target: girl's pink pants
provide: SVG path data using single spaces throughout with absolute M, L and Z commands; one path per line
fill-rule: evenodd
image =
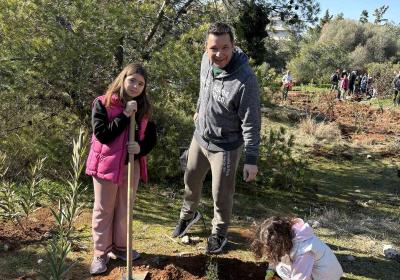
M 95 198 L 94 203 L 92 219 L 92 232 L 94 247 L 94 256 L 100 256 L 106 254 L 113 249 L 124 251 L 126 251 L 127 237 L 127 197 L 128 165 L 126 165 L 124 171 L 122 184 L 120 185 L 93 176 L 94 194 Z M 132 185 L 134 197 L 135 201 L 140 175 L 140 170 L 139 161 L 135 159 L 134 166 L 134 173 Z

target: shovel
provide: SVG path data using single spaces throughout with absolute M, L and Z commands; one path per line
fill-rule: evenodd
M 147 271 L 138 273 L 134 273 L 132 276 L 132 229 L 133 195 L 132 188 L 131 186 L 133 182 L 134 170 L 134 155 L 129 153 L 128 172 L 128 176 L 127 207 L 127 257 L 126 274 L 122 276 L 122 280 L 144 280 L 148 273 Z M 135 125 L 136 127 L 135 118 L 135 113 L 133 113 L 130 118 L 129 137 L 129 145 L 135 141 Z

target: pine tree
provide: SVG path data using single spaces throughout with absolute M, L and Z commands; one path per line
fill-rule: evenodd
M 384 5 L 376 9 L 375 10 L 373 14 L 375 16 L 375 20 L 374 23 L 376 24 L 380 24 L 388 21 L 388 19 L 383 18 L 384 14 L 385 14 L 389 7 L 388 5 Z
M 368 12 L 367 10 L 363 10 L 360 16 L 359 22 L 363 23 L 367 23 L 368 21 Z

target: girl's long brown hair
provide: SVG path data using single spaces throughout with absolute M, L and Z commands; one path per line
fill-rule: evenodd
M 257 258 L 266 257 L 266 259 L 274 264 L 279 263 L 284 255 L 289 254 L 293 246 L 292 240 L 293 238 L 291 218 L 272 217 L 265 220 L 256 226 L 254 233 L 255 234 L 254 239 L 251 245 L 251 248 Z
M 147 72 L 143 66 L 137 63 L 132 63 L 125 66 L 124 68 L 109 86 L 106 92 L 105 102 L 105 106 L 108 107 L 112 105 L 112 96 L 115 95 L 117 96 L 119 101 L 125 106 L 125 105 L 128 100 L 128 96 L 124 88 L 124 82 L 127 76 L 135 74 L 139 74 L 144 77 L 145 84 L 142 93 L 138 96 L 133 99 L 137 101 L 138 112 L 136 114 L 136 120 L 139 121 L 145 116 L 150 119 L 152 112 L 152 106 L 147 95 L 148 76 Z

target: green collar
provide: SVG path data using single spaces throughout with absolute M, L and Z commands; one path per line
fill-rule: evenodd
M 216 77 L 223 72 L 224 72 L 224 70 L 220 68 L 213 66 L 212 68 L 213 76 Z

